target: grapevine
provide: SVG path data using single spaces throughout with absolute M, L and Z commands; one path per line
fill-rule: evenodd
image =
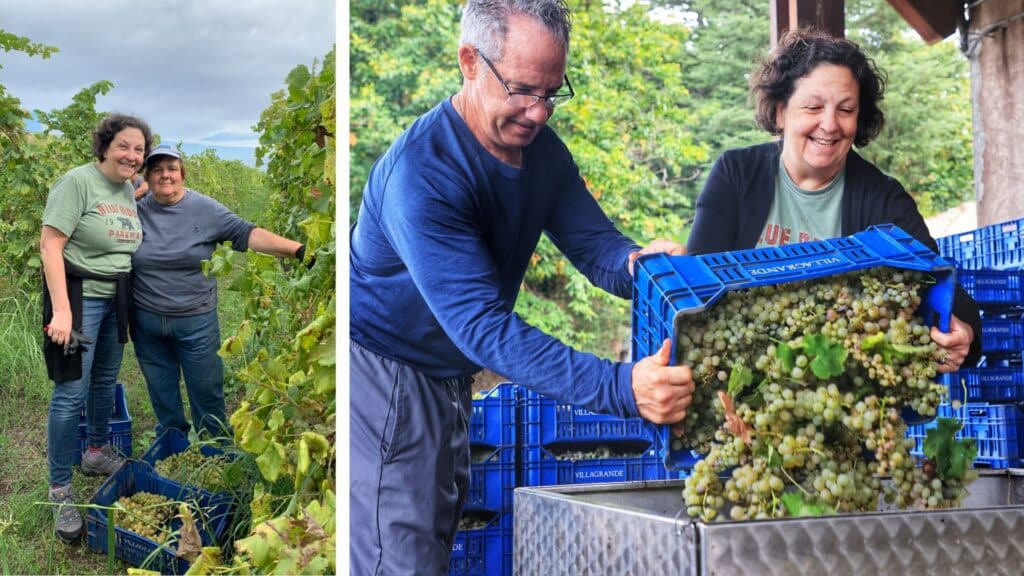
M 245 367 L 229 375 L 245 387 L 245 397 L 230 418 L 237 447 L 253 455 L 262 479 L 254 488 L 248 511 L 252 527 L 248 535 L 235 540 L 234 553 L 224 568 L 243 573 L 335 573 L 335 332 L 336 309 L 335 270 L 335 65 L 333 48 L 318 69 L 299 65 L 287 76 L 287 89 L 274 94 L 256 129 L 262 133 L 256 161 L 267 164 L 266 182 L 271 190 L 266 218 L 259 224 L 283 235 L 304 241 L 307 259 L 301 263 L 252 254 L 230 287 L 246 296 L 246 320 L 222 344 L 220 355 L 239 359 Z M 216 277 L 232 273 L 234 253 L 227 247 L 219 247 L 203 270 Z M 215 557 L 203 560 L 207 567 L 218 566 Z
M 881 500 L 897 507 L 934 508 L 952 506 L 961 499 L 973 472 L 937 474 L 934 466 L 920 466 L 910 451 L 914 441 L 904 438 L 907 427 L 902 416 L 906 408 L 931 417 L 946 393 L 943 386 L 934 382 L 937 353 L 927 327 L 916 312 L 930 277 L 918 272 L 882 267 L 815 280 L 730 292 L 708 312 L 685 323 L 677 339 L 677 357 L 692 368 L 697 388 L 691 410 L 681 425 L 685 436 L 673 441 L 673 449 L 681 450 L 683 439 L 706 457 L 695 465 L 683 491 L 688 514 L 710 522 L 725 515 L 733 520 L 760 519 L 809 513 L 874 511 Z

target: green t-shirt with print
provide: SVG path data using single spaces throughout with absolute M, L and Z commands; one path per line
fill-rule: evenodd
M 55 183 L 49 193 L 43 216 L 43 224 L 56 229 L 68 237 L 64 252 L 65 259 L 78 267 L 102 275 L 110 275 L 131 270 L 131 258 L 143 239 L 141 225 L 137 214 L 133 188 L 128 181 L 116 184 L 107 179 L 94 162 L 70 170 Z M 107 299 L 115 294 L 115 282 L 84 280 L 83 296 Z
M 775 185 L 776 193 L 764 227 L 756 245 L 757 248 L 774 247 L 803 242 L 833 238 L 841 235 L 842 197 L 845 184 L 845 168 L 826 186 L 819 190 L 809 191 L 798 187 L 788 175 L 780 157 L 778 174 Z

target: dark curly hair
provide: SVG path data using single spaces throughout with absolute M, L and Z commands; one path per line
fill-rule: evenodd
M 860 147 L 865 146 L 880 133 L 884 125 L 884 115 L 878 106 L 884 95 L 886 79 L 885 74 L 855 43 L 845 39 L 838 39 L 815 29 L 799 29 L 786 33 L 764 63 L 750 76 L 750 95 L 755 107 L 755 118 L 759 125 L 773 135 L 783 134 L 776 121 L 776 112 L 779 104 L 785 105 L 793 94 L 796 81 L 810 74 L 820 64 L 832 64 L 846 67 L 850 70 L 859 86 L 859 110 L 854 144 Z
M 140 130 L 144 136 L 145 144 L 144 158 L 148 156 L 153 144 L 153 139 L 151 131 L 147 123 L 142 119 L 132 116 L 116 113 L 111 113 L 100 122 L 93 134 L 93 140 L 92 151 L 95 157 L 101 162 L 105 160 L 105 154 L 116 134 L 127 128 L 135 128 Z

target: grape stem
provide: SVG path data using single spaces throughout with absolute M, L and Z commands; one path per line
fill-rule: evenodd
M 810 497 L 811 495 L 802 485 L 795 481 L 785 469 L 784 467 L 780 466 L 779 469 L 790 481 L 793 485 L 807 496 Z

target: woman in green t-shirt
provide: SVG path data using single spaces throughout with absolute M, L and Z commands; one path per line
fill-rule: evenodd
M 72 468 L 80 449 L 78 435 L 80 415 L 84 407 L 87 417 L 88 444 L 81 456 L 82 471 L 88 475 L 110 475 L 125 461 L 109 444 L 109 424 L 117 377 L 127 336 L 127 311 L 131 257 L 143 239 L 130 178 L 139 170 L 152 145 L 151 130 L 142 119 L 113 113 L 102 120 L 93 134 L 93 152 L 97 161 L 72 169 L 60 178 L 50 190 L 43 216 L 40 244 L 44 276 L 43 298 L 44 352 L 48 374 L 55 384 L 48 417 L 49 500 L 57 504 L 54 508 L 57 535 L 64 541 L 75 541 L 84 533 L 84 522 L 74 503 L 71 486 Z

